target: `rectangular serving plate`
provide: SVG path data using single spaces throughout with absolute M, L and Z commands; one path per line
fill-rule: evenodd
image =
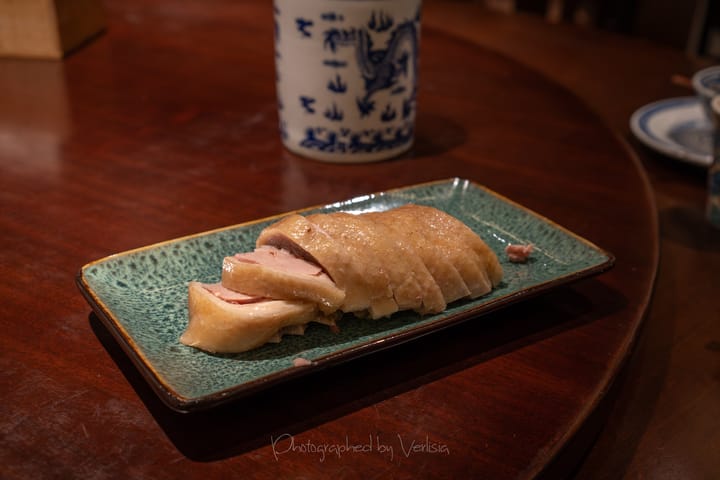
M 455 302 L 440 314 L 425 317 L 412 312 L 400 312 L 387 319 L 375 321 L 347 317 L 339 321 L 340 333 L 334 333 L 324 325 L 310 324 L 304 336 L 285 336 L 279 344 L 269 344 L 248 352 L 232 355 L 212 355 L 181 344 L 178 339 L 188 324 L 187 285 L 190 281 L 219 282 L 223 257 L 239 252 L 252 250 L 259 232 L 285 214 L 171 240 L 106 257 L 83 266 L 77 276 L 77 284 L 90 305 L 162 400 L 172 409 L 184 412 L 208 408 L 308 373 L 395 345 L 461 322 L 558 286 L 600 273 L 612 267 L 615 257 L 578 235 L 472 181 L 456 178 L 415 185 L 363 196 L 328 205 L 293 212 L 304 214 L 341 211 L 356 213 L 385 210 L 408 203 L 433 206 L 458 218 L 479 234 L 498 256 L 504 269 L 503 282 L 490 293 L 476 300 Z M 510 263 L 503 252 L 507 244 L 528 244 L 536 246 L 527 263 Z M 300 358 L 310 361 L 310 365 L 294 366 L 293 361 Z

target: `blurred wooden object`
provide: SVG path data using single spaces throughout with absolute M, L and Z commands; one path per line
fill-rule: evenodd
M 688 56 L 699 56 L 720 58 L 720 3 L 709 0 L 657 0 L 653 2 L 644 2 L 636 0 L 477 0 L 489 10 L 506 14 L 520 13 L 537 15 L 545 18 L 547 22 L 553 24 L 570 23 L 581 27 L 594 28 L 640 37 L 654 42 L 685 51 Z
M 102 31 L 104 27 L 104 16 L 99 0 L 0 0 L 0 56 L 59 59 Z

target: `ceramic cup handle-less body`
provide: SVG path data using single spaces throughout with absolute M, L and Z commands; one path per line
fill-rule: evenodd
M 410 149 L 414 141 L 417 91 L 421 0 L 275 0 L 274 5 L 277 89 L 280 132 L 283 143 L 292 152 L 318 160 L 349 163 L 378 161 L 396 156 Z

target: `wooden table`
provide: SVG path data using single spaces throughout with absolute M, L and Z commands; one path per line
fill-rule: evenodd
M 550 478 L 580 469 L 580 476 L 654 474 L 657 468 L 705 476 L 719 470 L 708 444 L 718 439 L 717 368 L 717 305 L 718 237 L 698 219 L 704 192 L 702 175 L 626 143 L 628 114 L 654 96 L 675 94 L 666 73 L 689 73 L 695 66 L 677 54 L 639 41 L 544 24 L 530 18 L 494 16 L 472 5 L 428 3 L 424 16 L 417 144 L 409 155 L 388 162 L 360 165 L 323 164 L 297 157 L 282 149 L 276 131 L 271 15 L 269 2 L 111 1 L 107 1 L 108 32 L 61 63 L 0 60 L 0 250 L 2 341 L 0 474 L 4 478 L 176 478 L 180 477 L 339 478 L 431 477 L 526 478 L 542 473 Z M 614 253 L 618 261 L 612 271 L 393 349 L 353 361 L 206 413 L 178 414 L 160 402 L 76 290 L 73 279 L 81 264 L 116 252 L 294 209 L 414 183 L 457 176 L 472 179 L 550 218 Z M 276 452 L 271 442 L 281 436 L 308 450 L 324 446 L 373 444 L 372 451 L 322 455 L 312 451 Z M 591 74 L 608 63 L 619 69 L 607 82 Z M 647 314 L 644 331 L 629 365 L 624 368 Z M 587 458 L 587 450 L 605 419 L 608 423 Z M 411 443 L 429 450 L 408 452 Z

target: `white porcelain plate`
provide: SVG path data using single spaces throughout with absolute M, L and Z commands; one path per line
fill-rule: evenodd
M 659 152 L 679 160 L 700 166 L 709 166 L 712 162 L 712 126 L 709 119 L 704 115 L 700 101 L 697 97 L 678 97 L 659 101 L 646 105 L 635 111 L 631 117 L 630 126 L 633 133 L 642 143 Z

